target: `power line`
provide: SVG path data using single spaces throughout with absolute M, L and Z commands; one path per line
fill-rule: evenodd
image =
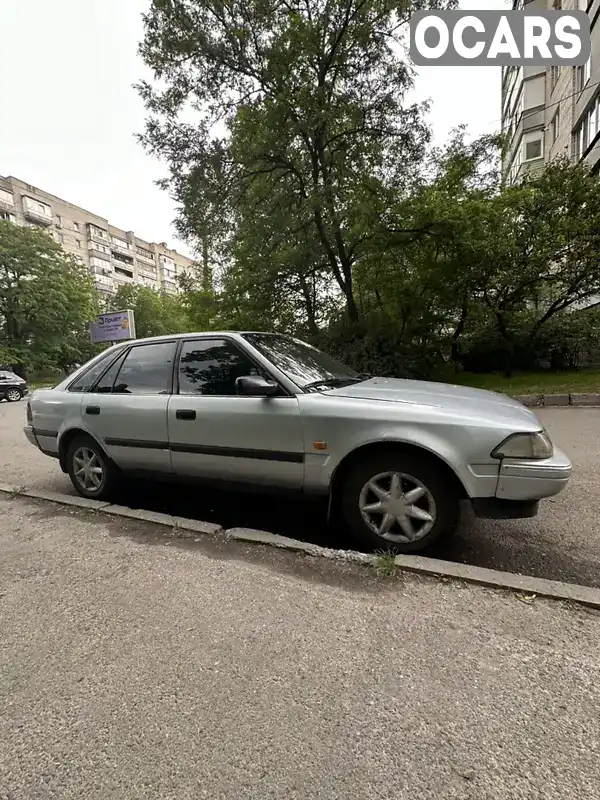
M 600 85 L 600 80 L 592 82 L 589 82 L 581 89 L 563 96 L 558 100 L 548 104 L 539 107 L 537 111 L 532 111 L 526 110 L 522 112 L 521 117 L 532 116 L 539 112 L 542 108 L 547 109 L 559 105 L 564 101 L 581 94 L 587 89 Z M 491 120 L 486 124 L 502 123 L 502 118 Z

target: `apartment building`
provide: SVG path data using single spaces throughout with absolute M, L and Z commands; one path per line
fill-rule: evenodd
M 544 10 L 584 10 L 590 17 L 592 36 L 592 48 L 590 58 L 584 67 L 505 67 L 502 72 L 502 131 L 508 136 L 509 146 L 503 165 L 504 177 L 510 184 L 519 181 L 527 171 L 540 169 L 548 162 L 560 156 L 566 156 L 577 162 L 583 161 L 597 171 L 600 166 L 600 0 L 514 0 L 513 9 Z
M 37 188 L 11 176 L 5 178 L 0 176 L 0 217 L 20 225 L 39 227 L 46 229 L 65 251 L 78 257 L 89 269 L 101 294 L 112 295 L 121 284 L 139 284 L 174 294 L 178 288 L 177 278 L 192 269 L 193 261 L 162 243 L 148 242 L 136 236 L 133 232 L 123 230 L 109 223 L 106 219 Z

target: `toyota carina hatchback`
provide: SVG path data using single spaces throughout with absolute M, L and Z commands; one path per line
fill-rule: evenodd
M 86 498 L 107 498 L 121 475 L 129 473 L 248 486 L 328 496 L 330 511 L 340 512 L 348 530 L 364 547 L 390 547 L 399 552 L 417 552 L 454 529 L 461 500 L 468 499 L 479 517 L 514 518 L 535 516 L 539 500 L 559 493 L 568 484 L 571 462 L 552 442 L 534 413 L 512 398 L 486 391 L 444 384 L 364 376 L 311 346 L 286 335 L 267 333 L 212 332 L 159 337 L 114 345 L 80 368 L 53 389 L 35 390 L 28 402 L 25 433 L 30 442 L 47 455 L 57 458 L 78 492 Z

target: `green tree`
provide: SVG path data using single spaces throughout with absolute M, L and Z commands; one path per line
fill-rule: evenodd
M 141 338 L 183 332 L 190 330 L 190 321 L 181 297 L 156 291 L 149 287 L 131 284 L 119 286 L 116 294 L 110 299 L 110 308 L 114 310 L 132 309 L 135 315 L 136 337 Z
M 387 192 L 407 187 L 429 139 L 420 105 L 404 103 L 412 83 L 411 67 L 402 58 L 402 37 L 410 13 L 421 8 L 448 8 L 456 4 L 451 0 L 154 0 L 145 19 L 145 38 L 140 52 L 158 80 L 155 86 L 143 82 L 140 89 L 150 116 L 143 141 L 150 150 L 168 160 L 172 177 L 166 183 L 181 205 L 180 230 L 188 236 L 202 238 L 217 219 L 221 224 L 215 246 L 226 266 L 246 270 L 241 288 L 254 275 L 261 293 L 274 276 L 279 288 L 269 303 L 278 305 L 280 292 L 291 291 L 304 303 L 312 327 L 318 315 L 309 308 L 315 285 L 324 275 L 344 300 L 348 318 L 355 323 L 359 316 L 353 276 L 370 236 L 369 221 L 385 205 Z M 214 136 L 217 124 L 227 132 L 220 140 Z M 193 109 L 198 119 L 190 123 L 189 109 Z M 299 252 L 298 258 L 288 258 L 290 251 Z M 254 245 L 263 241 L 260 256 Z M 272 255 L 264 261 L 265 247 Z
M 89 323 L 98 311 L 95 289 L 90 274 L 78 260 L 67 254 L 44 231 L 0 220 L 0 360 L 8 360 L 22 375 L 27 369 L 56 368 L 65 369 L 76 361 L 81 361 L 89 349 Z

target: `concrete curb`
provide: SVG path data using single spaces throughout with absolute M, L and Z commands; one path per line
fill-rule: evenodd
M 302 553 L 315 557 L 375 567 L 382 557 L 353 551 L 335 550 L 304 542 L 264 531 L 242 528 L 225 529 L 213 523 L 197 521 L 165 514 L 140 510 L 58 493 L 12 486 L 0 483 L 0 493 L 40 500 L 97 511 L 104 514 L 162 525 L 177 531 L 174 535 L 183 538 L 190 538 L 196 534 L 221 535 L 229 540 L 259 544 Z M 492 588 L 514 591 L 527 595 L 574 602 L 600 610 L 600 589 L 510 573 L 419 556 L 401 555 L 394 558 L 395 565 L 401 570 L 431 577 L 449 578 Z
M 539 395 L 524 395 L 514 396 L 513 399 L 517 400 L 527 407 L 564 407 L 568 406 L 581 407 L 600 407 L 600 393 L 593 393 L 591 394 L 561 394 Z

